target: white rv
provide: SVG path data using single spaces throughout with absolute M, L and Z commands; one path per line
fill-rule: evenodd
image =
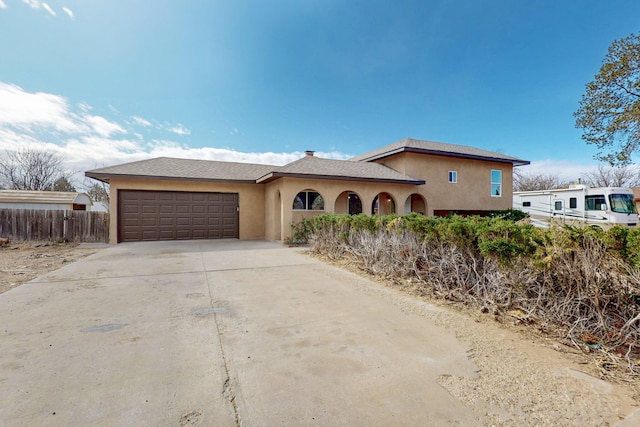
M 528 213 L 534 226 L 548 228 L 553 225 L 590 226 L 598 227 L 605 230 L 616 225 L 627 227 L 635 227 L 638 222 L 638 213 L 636 209 L 632 190 L 627 188 L 607 187 L 593 188 L 583 185 L 572 185 L 566 189 L 514 192 L 513 197 L 513 208 Z

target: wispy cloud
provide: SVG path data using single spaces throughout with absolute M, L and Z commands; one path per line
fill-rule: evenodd
M 62 10 L 68 15 L 71 20 L 73 20 L 75 19 L 75 15 L 74 15 L 73 11 L 66 7 L 63 7 Z
M 57 16 L 56 12 L 46 3 L 42 3 L 42 7 L 53 16 Z
M 152 123 L 145 119 L 141 117 L 137 116 L 132 116 L 132 120 L 138 124 L 143 126 L 145 127 L 149 127 L 153 124 Z
M 7 6 L 4 2 L 3 0 L 0 0 L 0 9 L 6 9 L 7 7 Z
M 178 135 L 190 135 L 191 131 L 183 126 L 182 124 L 177 124 L 176 126 L 168 127 L 167 130 Z
M 33 9 L 40 9 L 41 7 L 41 2 L 38 0 L 22 0 L 22 1 Z
M 137 115 L 119 121 L 99 115 L 93 107 L 86 103 L 70 103 L 64 96 L 41 92 L 29 92 L 16 85 L 0 82 L 0 153 L 27 147 L 38 147 L 58 153 L 65 159 L 65 165 L 69 170 L 76 171 L 75 180 L 79 183 L 83 181 L 83 172 L 88 169 L 160 156 L 279 165 L 285 164 L 303 157 L 304 152 L 241 152 L 225 147 L 220 148 L 212 147 L 194 148 L 176 140 L 192 132 L 181 123 L 160 125 L 156 120 L 149 120 Z M 318 157 L 346 159 L 352 155 L 336 152 L 317 152 Z M 123 115 L 109 105 L 107 109 L 117 116 Z M 168 131 L 174 136 L 167 139 Z

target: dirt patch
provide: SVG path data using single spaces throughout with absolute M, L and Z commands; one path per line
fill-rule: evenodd
M 5 292 L 22 284 L 80 259 L 97 252 L 99 248 L 76 243 L 28 242 L 18 242 L 5 245 L 0 247 L 0 293 Z

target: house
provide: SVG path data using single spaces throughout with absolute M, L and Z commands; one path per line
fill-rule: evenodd
M 445 215 L 449 213 L 479 213 L 512 208 L 512 172 L 514 166 L 525 165 L 530 162 L 501 154 L 471 147 L 410 139 L 406 139 L 348 160 L 334 160 L 316 157 L 310 150 L 303 158 L 283 166 L 169 158 L 157 158 L 86 171 L 85 175 L 110 184 L 111 243 L 147 240 L 215 238 L 238 238 L 242 240 L 282 240 L 290 236 L 291 224 L 320 213 L 379 214 L 418 212 L 428 215 Z
M 48 210 L 82 210 L 80 211 L 91 210 L 92 202 L 88 195 L 84 193 L 72 192 L 46 191 L 8 190 L 0 190 L 0 209 L 25 209 Z

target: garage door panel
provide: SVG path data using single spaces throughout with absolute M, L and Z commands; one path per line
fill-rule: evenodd
M 238 193 L 205 193 L 131 190 L 119 190 L 118 195 L 118 241 L 193 239 L 239 238 Z

